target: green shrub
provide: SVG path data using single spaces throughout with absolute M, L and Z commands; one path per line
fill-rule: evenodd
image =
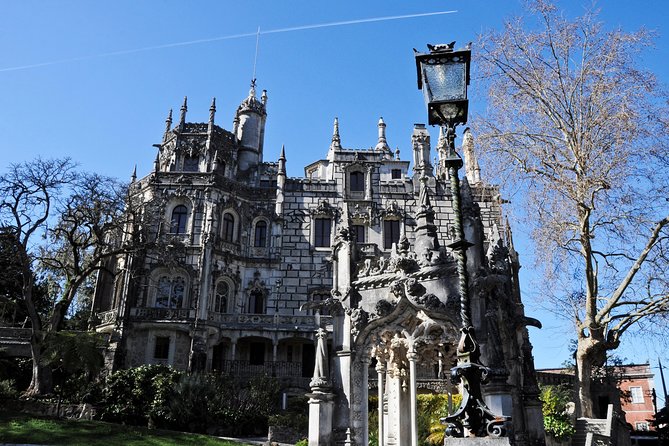
M 544 419 L 544 424 L 545 432 L 559 441 L 567 440 L 575 433 L 575 429 L 572 419 L 566 412 L 566 406 L 570 399 L 570 389 L 564 386 L 553 386 L 550 385 L 541 387 L 541 393 L 540 398 L 543 404 L 542 408 L 542 412 Z
M 120 370 L 110 375 L 101 390 L 99 400 L 96 404 L 100 407 L 98 414 L 101 420 L 117 422 L 134 425 L 147 425 L 149 418 L 168 422 L 169 407 L 167 407 L 170 391 L 177 383 L 181 374 L 169 367 L 157 365 L 146 365 L 131 369 Z
M 19 393 L 16 387 L 16 382 L 12 379 L 7 379 L 5 380 L 0 380 L 0 399 L 13 399 L 17 398 Z
M 276 379 L 265 377 L 254 378 L 248 385 L 243 385 L 232 376 L 205 374 L 188 375 L 165 366 L 141 366 L 136 368 L 118 371 L 110 375 L 100 390 L 95 404 L 99 406 L 98 417 L 103 420 L 136 425 L 149 425 L 153 427 L 179 429 L 195 432 L 205 432 L 211 428 L 223 434 L 235 435 L 244 434 L 266 434 L 269 416 L 276 413 L 278 400 L 278 383 Z
M 308 439 L 303 439 L 299 441 L 294 445 L 297 446 L 308 446 Z

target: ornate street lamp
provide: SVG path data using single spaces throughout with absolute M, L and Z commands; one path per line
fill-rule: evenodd
M 457 125 L 466 123 L 468 111 L 467 88 L 470 80 L 469 71 L 471 52 L 468 46 L 461 50 L 454 50 L 455 42 L 444 45 L 428 45 L 429 53 L 415 53 L 418 78 L 418 88 L 423 90 L 428 113 L 428 121 L 430 125 L 439 125 L 443 128 L 448 146 L 448 154 L 440 160 L 447 169 L 452 192 L 455 229 L 455 240 L 448 246 L 456 252 L 462 328 L 460 340 L 457 349 L 458 365 L 451 370 L 451 378 L 454 383 L 462 383 L 463 394 L 461 404 L 454 414 L 441 419 L 442 423 L 448 424 L 446 431 L 447 435 L 461 437 L 468 431 L 470 435 L 478 437 L 485 436 L 501 437 L 505 435 L 505 424 L 510 418 L 494 415 L 482 399 L 481 385 L 490 370 L 480 364 L 480 351 L 471 320 L 471 314 L 468 291 L 468 278 L 466 268 L 466 251 L 471 244 L 465 240 L 461 208 L 460 187 L 458 173 L 463 164 L 462 160 L 455 150 L 455 129 Z

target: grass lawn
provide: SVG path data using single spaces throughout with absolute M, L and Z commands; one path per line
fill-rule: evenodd
M 24 443 L 46 445 L 91 446 L 101 445 L 162 446 L 239 446 L 245 444 L 221 440 L 209 436 L 161 430 L 150 430 L 145 428 L 95 421 L 61 420 L 0 411 L 0 443 Z

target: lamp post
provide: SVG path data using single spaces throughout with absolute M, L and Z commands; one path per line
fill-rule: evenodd
M 455 229 L 455 240 L 449 246 L 457 254 L 458 290 L 460 296 L 461 336 L 457 349 L 458 365 L 451 370 L 451 378 L 454 383 L 461 382 L 463 391 L 462 401 L 455 413 L 441 419 L 442 423 L 449 424 L 446 430 L 447 436 L 462 437 L 467 433 L 475 437 L 489 436 L 500 437 L 505 435 L 505 423 L 510 418 L 498 416 L 492 413 L 483 400 L 481 386 L 488 373 L 488 369 L 479 363 L 480 351 L 472 324 L 468 290 L 468 277 L 466 269 L 466 251 L 471 244 L 465 240 L 462 217 L 458 171 L 463 165 L 462 160 L 455 150 L 455 130 L 457 125 L 466 123 L 468 112 L 467 87 L 470 80 L 470 68 L 471 52 L 469 47 L 459 50 L 454 50 L 455 42 L 445 45 L 428 45 L 429 53 L 415 53 L 418 78 L 418 88 L 423 90 L 428 113 L 428 124 L 442 126 L 447 143 L 448 151 L 440 161 L 448 172 L 452 194 Z

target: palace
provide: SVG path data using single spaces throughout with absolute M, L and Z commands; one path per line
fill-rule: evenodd
M 367 407 L 365 394 L 370 386 L 401 399 L 410 361 L 414 361 L 412 384 L 423 391 L 445 390 L 447 371 L 455 365 L 460 319 L 453 245 L 455 241 L 453 196 L 444 157 L 447 144 L 442 134 L 436 145 L 436 158 L 432 159 L 430 136 L 424 125 L 416 123 L 411 138 L 412 164 L 389 146 L 383 119 L 378 120 L 378 139 L 370 149 L 343 148 L 336 118 L 331 141 L 323 146 L 325 157 L 306 166 L 304 178 L 287 177 L 285 150 L 274 163 L 262 160 L 268 95 L 257 97 L 255 83 L 238 108 L 230 132 L 215 124 L 215 100 L 211 105 L 208 123 L 187 123 L 187 104 L 185 99 L 175 126 L 170 111 L 151 173 L 138 180 L 133 174 L 129 200 L 141 209 L 142 233 L 148 248 L 113 260 L 98 278 L 93 307 L 98 316 L 96 331 L 108 334 L 107 364 L 112 369 L 159 363 L 186 370 L 220 371 L 242 376 L 265 374 L 277 377 L 286 393 L 318 389 L 334 395 L 335 411 L 327 416 L 337 442 L 346 436 L 357 444 L 366 444 L 367 425 L 356 419 Z M 538 322 L 524 316 L 517 275 L 519 264 L 508 225 L 503 219 L 499 190 L 481 179 L 472 135 L 466 130 L 462 145 L 466 173 L 461 188 L 462 215 L 466 238 L 472 321 L 481 349 L 481 361 L 492 370 L 483 392 L 491 410 L 512 417 L 517 444 L 543 442 L 540 402 L 526 325 Z M 402 425 L 405 415 L 392 412 L 405 403 L 396 403 L 385 417 Z M 431 348 L 414 352 L 414 342 Z M 407 359 L 407 352 L 418 353 L 418 361 Z M 409 341 L 409 350 L 396 350 Z

